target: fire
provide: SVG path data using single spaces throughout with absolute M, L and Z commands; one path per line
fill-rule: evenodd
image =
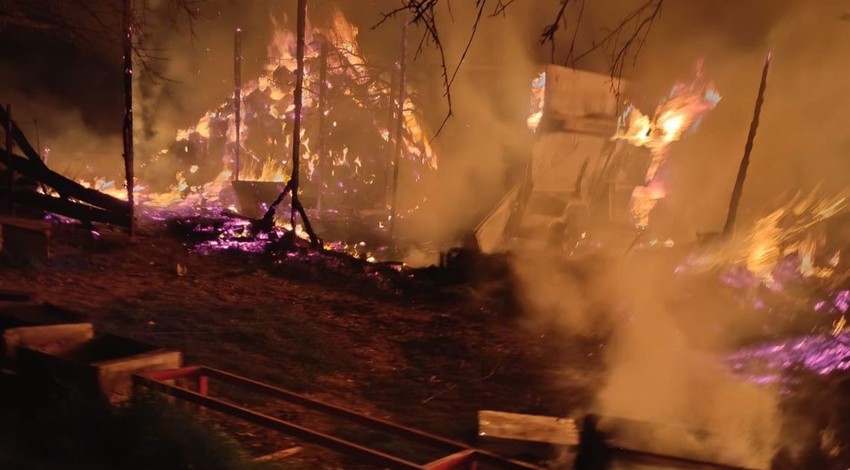
M 693 263 L 704 268 L 731 266 L 741 266 L 757 281 L 772 289 L 782 289 L 782 276 L 788 276 L 788 267 L 793 274 L 801 278 L 828 279 L 835 275 L 841 259 L 840 251 L 827 251 L 827 239 L 824 223 L 847 210 L 847 196 L 842 194 L 820 199 L 816 190 L 807 196 L 797 195 L 783 206 L 758 219 L 752 226 L 737 235 L 727 243 L 705 254 Z
M 645 185 L 636 187 L 633 192 L 630 210 L 638 227 L 642 229 L 648 227 L 650 214 L 659 200 L 666 197 L 666 193 L 662 170 L 668 158 L 670 144 L 681 139 L 686 132 L 696 128 L 703 116 L 716 107 L 721 98 L 713 85 L 702 77 L 701 65 L 697 65 L 695 80 L 688 84 L 677 82 L 668 96 L 657 108 L 652 119 L 633 106 L 629 106 L 620 120 L 620 124 L 613 139 L 627 141 L 635 146 L 648 148 L 651 158 L 645 177 Z
M 546 76 L 546 72 L 542 72 L 532 81 L 531 102 L 531 113 L 527 119 L 527 127 L 533 132 L 535 133 L 542 119 L 545 100 L 544 91 L 545 93 Z
M 357 41 L 358 29 L 346 20 L 341 11 L 335 10 L 328 28 L 308 26 L 306 41 L 301 160 L 306 177 L 301 183 L 304 191 L 338 194 L 337 199 L 350 203 L 352 194 L 358 196 L 364 205 L 383 199 L 384 190 L 375 182 L 385 183 L 387 162 L 394 148 L 394 124 L 387 117 L 396 106 L 391 98 L 398 92 L 363 58 Z M 293 75 L 296 68 L 296 39 L 294 33 L 283 28 L 272 19 L 274 30 L 268 49 L 269 59 L 261 76 L 242 86 L 242 123 L 237 144 L 235 117 L 231 100 L 203 115 L 194 126 L 177 131 L 174 144 L 151 159 L 148 168 L 177 164 L 180 169 L 171 183 L 150 190 L 140 198 L 146 205 L 159 208 L 221 202 L 234 175 L 236 147 L 240 149 L 239 178 L 244 180 L 281 182 L 288 178 L 292 152 L 291 128 L 294 110 Z M 413 164 L 413 173 L 417 181 L 424 173 L 416 168 L 435 171 L 438 161 L 413 100 L 407 97 L 403 107 L 402 156 Z M 318 132 L 319 77 L 324 56 L 327 60 L 326 103 L 324 136 Z M 322 160 L 326 162 L 327 171 L 321 174 Z M 326 57 L 321 45 L 327 40 Z M 192 172 L 185 171 L 188 167 L 197 168 Z

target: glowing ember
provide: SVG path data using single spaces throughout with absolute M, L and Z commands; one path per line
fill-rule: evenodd
M 845 332 L 837 335 L 825 334 L 805 336 L 766 344 L 742 350 L 734 354 L 728 359 L 733 370 L 758 383 L 773 383 L 781 380 L 783 375 L 801 369 L 824 375 L 850 369 L 850 333 Z
M 661 171 L 668 158 L 670 144 L 681 139 L 685 132 L 695 128 L 706 113 L 714 108 L 721 98 L 712 84 L 703 78 L 701 67 L 698 63 L 694 80 L 689 84 L 677 83 L 668 96 L 657 108 L 653 120 L 632 106 L 628 107 L 621 118 L 619 128 L 613 139 L 625 140 L 636 146 L 644 147 L 650 150 L 651 158 L 645 177 L 645 185 L 636 187 L 632 193 L 631 210 L 636 224 L 640 229 L 649 225 L 649 216 L 659 200 L 667 196 Z

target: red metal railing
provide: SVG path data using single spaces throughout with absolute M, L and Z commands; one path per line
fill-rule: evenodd
M 158 391 L 173 397 L 259 425 L 387 468 L 411 470 L 448 470 L 460 468 L 475 468 L 478 463 L 497 468 L 508 469 L 541 470 L 538 466 L 508 458 L 452 440 L 319 401 L 306 396 L 223 371 L 203 366 L 193 366 L 172 370 L 147 372 L 133 377 L 134 386 Z M 451 453 L 444 457 L 424 464 L 415 463 L 377 450 L 278 418 L 209 396 L 209 378 L 310 409 L 398 437 L 439 449 Z M 197 392 L 165 382 L 179 379 L 197 379 Z

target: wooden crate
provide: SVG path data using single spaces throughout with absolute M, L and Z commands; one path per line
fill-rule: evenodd
M 5 368 L 16 370 L 15 355 L 18 348 L 24 347 L 45 348 L 65 348 L 94 339 L 94 326 L 90 323 L 74 323 L 72 324 L 62 324 L 8 328 L 2 332 L 3 349 L 0 353 L 0 363 Z
M 182 366 L 182 356 L 181 352 L 147 344 L 123 337 L 108 334 L 96 336 L 90 340 L 74 344 L 64 343 L 56 343 L 33 347 L 25 346 L 17 348 L 18 373 L 24 381 L 35 390 L 47 390 L 59 388 L 67 390 L 73 390 L 85 396 L 103 398 L 113 403 L 121 402 L 129 398 L 132 392 L 131 379 L 133 374 L 152 371 L 178 368 Z

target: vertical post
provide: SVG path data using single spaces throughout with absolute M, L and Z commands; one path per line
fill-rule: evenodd
M 207 396 L 209 392 L 208 377 L 205 375 L 200 375 L 198 378 L 198 392 L 200 395 Z
M 241 47 L 241 28 L 236 28 L 234 38 L 234 99 L 236 135 L 234 180 L 239 181 L 240 177 L 241 130 L 241 101 L 242 97 L 241 82 L 241 64 L 242 60 Z
M 296 50 L 297 62 L 296 81 L 294 93 L 295 108 L 294 113 L 292 161 L 293 161 L 292 174 L 290 179 L 292 192 L 290 220 L 293 232 L 295 229 L 295 222 L 297 209 L 300 204 L 298 195 L 299 187 L 299 179 L 300 157 L 302 112 L 303 106 L 303 89 L 304 67 L 306 20 L 307 0 L 298 0 L 297 25 L 297 41 Z
M 404 113 L 406 72 L 407 48 L 407 20 L 405 17 L 402 28 L 402 38 L 401 57 L 399 65 L 398 100 L 396 114 L 395 145 L 395 149 L 393 163 L 392 195 L 390 213 L 390 233 L 391 237 L 395 237 L 395 224 L 397 217 L 397 196 L 400 160 L 403 148 Z
M 199 395 L 205 396 L 209 396 L 209 380 L 208 376 L 204 375 L 198 375 L 197 391 Z M 203 407 L 198 407 L 198 414 L 202 416 L 206 415 L 206 409 Z
M 8 164 L 6 168 L 6 200 L 8 213 L 13 214 L 15 210 L 14 205 L 14 159 L 12 153 L 13 149 L 12 130 L 12 109 L 11 104 L 7 104 L 6 110 L 7 118 L 5 125 L 5 135 L 6 139 L 5 146 L 8 157 Z
M 133 120 L 132 85 L 132 77 L 133 73 L 132 66 L 133 8 L 132 0 L 123 0 L 123 43 L 124 75 L 125 113 L 123 127 L 123 139 L 125 171 L 129 209 L 129 232 L 131 239 L 135 239 L 135 228 L 134 187 Z
M 766 58 L 762 74 L 755 107 L 754 114 L 749 131 L 744 153 L 740 165 L 732 195 L 723 234 L 725 236 L 729 236 L 733 232 L 738 208 L 740 201 L 756 133 L 758 128 L 761 109 L 764 101 L 764 96 L 771 59 L 771 53 Z
M 325 184 L 327 178 L 328 160 L 329 155 L 326 155 L 325 144 L 326 121 L 325 116 L 327 97 L 327 89 L 328 43 L 323 38 L 320 55 L 320 62 L 318 100 L 318 135 L 316 149 L 318 158 L 317 193 L 317 210 L 321 215 Z
M 390 182 L 390 177 L 393 158 L 393 154 L 388 145 L 392 142 L 392 133 L 394 129 L 396 104 L 395 103 L 395 95 L 397 75 L 394 69 L 391 75 L 391 80 L 388 99 L 387 139 L 388 146 L 388 150 L 385 155 L 386 158 L 385 163 L 384 178 L 383 182 L 384 186 L 384 208 L 388 207 L 389 203 L 389 195 L 391 187 Z M 393 70 L 395 66 L 393 63 Z

